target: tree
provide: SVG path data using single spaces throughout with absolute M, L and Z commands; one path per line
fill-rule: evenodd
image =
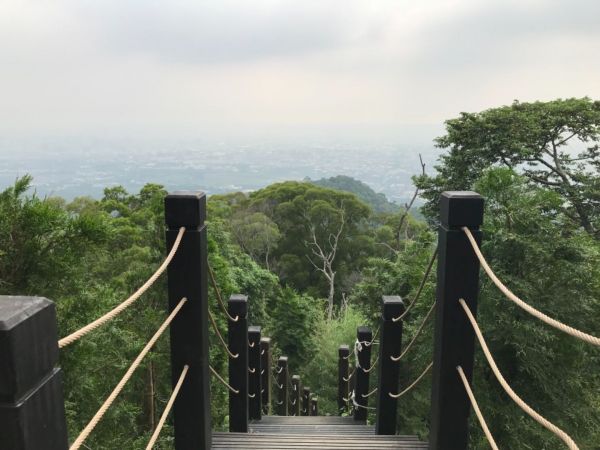
M 325 296 L 328 300 L 329 315 L 333 312 L 334 297 L 340 297 L 335 288 L 337 281 L 358 270 L 372 252 L 372 239 L 361 239 L 370 233 L 366 222 L 371 210 L 353 194 L 316 186 L 309 183 L 285 182 L 274 184 L 250 195 L 249 211 L 259 211 L 271 218 L 277 225 L 281 233 L 281 238 L 273 254 L 272 268 L 277 271 L 283 281 L 302 291 L 315 296 Z
M 264 262 L 265 267 L 270 270 L 270 257 L 272 252 L 276 247 L 281 235 L 277 224 L 264 214 L 259 212 L 250 213 L 242 210 L 239 214 L 235 215 L 231 221 L 231 227 L 234 235 L 240 247 L 256 261 Z
M 527 103 L 515 101 L 512 105 L 491 109 L 478 113 L 463 113 L 457 118 L 446 121 L 446 134 L 436 140 L 438 147 L 450 150 L 448 154 L 442 156 L 437 175 L 433 177 L 421 176 L 414 178 L 428 203 L 425 209 L 429 218 L 435 217 L 439 194 L 445 190 L 460 190 L 471 189 L 473 184 L 487 168 L 498 166 L 508 167 L 523 175 L 529 183 L 554 191 L 563 198 L 561 209 L 571 220 L 592 236 L 600 239 L 600 151 L 598 146 L 600 139 L 600 102 L 583 98 Z

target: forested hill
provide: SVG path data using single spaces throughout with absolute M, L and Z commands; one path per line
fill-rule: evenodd
M 485 198 L 482 250 L 494 271 L 513 291 L 537 309 L 580 330 L 600 336 L 600 103 L 585 98 L 508 105 L 478 113 L 464 114 L 446 123 L 446 134 L 437 140 L 443 152 L 435 176 L 416 176 L 427 221 L 420 221 L 402 210 L 375 214 L 368 198 L 382 198 L 348 176 L 310 182 L 289 181 L 273 184 L 250 194 L 238 193 L 210 196 L 207 205 L 208 256 L 224 298 L 236 292 L 249 295 L 249 323 L 261 325 L 264 334 L 273 338 L 275 359 L 282 354 L 289 356 L 291 373 L 298 373 L 318 396 L 320 414 L 336 414 L 338 345 L 355 343 L 357 325 L 379 326 L 382 295 L 400 295 L 412 308 L 403 325 L 406 343 L 419 333 L 402 363 L 401 383 L 404 387 L 432 362 L 433 321 L 424 322 L 435 301 L 436 280 L 434 275 L 420 285 L 437 244 L 436 224 L 440 191 L 475 190 Z M 119 186 L 106 188 L 100 200 L 80 196 L 71 202 L 56 197 L 40 198 L 33 193 L 28 175 L 0 189 L 0 294 L 44 296 L 56 302 L 60 333 L 63 337 L 112 309 L 144 283 L 165 258 L 164 187 L 150 182 L 135 194 Z M 600 351 L 531 317 L 510 302 L 482 274 L 477 319 L 498 366 L 519 396 L 572 436 L 582 450 L 597 450 L 600 439 Z M 85 426 L 166 315 L 165 282 L 163 277 L 139 300 L 114 321 L 61 351 L 69 432 L 73 439 Z M 144 449 L 171 390 L 168 342 L 162 338 L 86 443 L 93 450 Z M 480 407 L 501 449 L 557 450 L 565 447 L 551 433 L 524 415 L 502 391 L 478 347 L 472 384 Z M 429 432 L 431 380 L 429 375 L 400 401 L 397 429 L 426 438 Z M 211 387 L 213 424 L 216 429 L 228 428 L 227 391 L 213 377 Z M 220 373 L 227 373 L 227 357 L 211 330 L 210 363 Z M 470 423 L 470 450 L 490 448 L 476 419 Z M 168 429 L 156 448 L 172 449 L 173 439 Z M 337 188 L 367 192 L 367 198 L 318 184 L 335 183 Z M 219 311 L 214 288 L 210 288 L 209 309 Z M 578 139 L 583 149 L 577 155 L 568 145 Z M 215 313 L 219 328 L 226 329 L 225 317 Z
M 311 180 L 310 178 L 306 178 L 307 181 L 316 185 L 352 193 L 356 195 L 361 200 L 371 207 L 376 213 L 391 213 L 396 212 L 400 209 L 398 205 L 388 200 L 385 194 L 376 192 L 365 183 L 352 177 L 343 175 L 315 180 Z

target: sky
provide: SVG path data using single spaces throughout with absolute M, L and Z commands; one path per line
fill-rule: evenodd
M 0 134 L 6 136 L 156 136 L 235 135 L 271 133 L 298 135 L 313 130 L 334 133 L 360 133 L 373 136 L 413 128 L 437 126 L 462 111 L 476 111 L 513 102 L 587 96 L 600 99 L 600 0 L 227 0 L 52 0 L 0 0 Z

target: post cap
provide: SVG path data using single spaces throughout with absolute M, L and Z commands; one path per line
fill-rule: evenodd
M 357 337 L 359 341 L 367 341 L 372 339 L 372 331 L 370 327 L 364 326 L 360 326 L 358 327 L 357 328 Z
M 391 319 L 397 317 L 405 311 L 405 307 L 402 298 L 399 296 L 382 296 L 382 315 L 384 320 L 393 320 Z
M 288 357 L 286 356 L 280 356 L 278 359 L 278 363 L 282 365 L 287 365 L 288 361 Z
M 248 301 L 248 296 L 240 294 L 232 294 L 228 301 L 228 310 L 229 314 L 233 316 L 238 315 L 244 317 L 246 317 L 248 309 L 247 305 Z
M 291 377 L 292 381 L 293 382 L 300 382 L 300 376 L 298 375 L 294 375 Z
M 165 209 L 165 222 L 170 229 L 184 227 L 192 229 L 197 228 L 203 225 L 206 219 L 206 196 L 204 192 L 200 191 L 177 191 L 166 196 L 164 201 Z
M 341 345 L 340 345 L 338 349 L 338 353 L 340 357 L 349 355 L 350 349 L 349 351 L 349 346 L 345 344 Z
M 446 191 L 441 193 L 440 202 L 440 220 L 442 224 L 450 228 L 464 226 L 477 228 L 483 223 L 484 201 L 483 197 L 478 193 L 471 191 Z
M 306 393 L 310 393 L 310 389 L 311 390 L 309 386 L 305 386 L 304 385 L 303 390 Z
M 53 371 L 59 357 L 56 315 L 54 303 L 47 299 L 42 297 L 10 296 L 0 296 L 0 403 L 4 401 L 14 401 L 28 391 L 32 389 L 45 377 Z
M 248 333 L 260 334 L 261 332 L 261 326 L 248 326 Z

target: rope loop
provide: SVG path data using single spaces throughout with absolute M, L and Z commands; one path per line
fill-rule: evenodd
M 208 314 L 212 325 L 216 335 L 217 335 L 222 345 L 228 354 L 232 359 L 236 359 L 239 357 L 239 353 L 235 354 L 232 353 L 225 341 L 218 328 L 215 320 L 210 310 L 208 310 Z
M 492 270 L 482 253 L 470 230 L 466 227 L 461 227 L 470 242 L 472 247 L 484 270 L 491 280 L 505 296 L 531 315 L 551 326 L 561 331 L 595 346 L 600 346 L 600 338 L 591 335 L 569 326 L 559 321 L 548 316 L 525 302 L 517 296 L 506 286 L 505 286 Z
M 225 381 L 211 365 L 209 365 L 209 368 L 214 376 L 231 392 L 237 395 L 240 391 L 235 389 Z
M 152 450 L 163 428 L 170 411 L 171 410 L 176 398 L 188 372 L 189 366 L 185 365 L 180 376 L 176 385 L 174 388 L 157 426 L 145 450 Z
M 171 250 L 161 265 L 147 281 L 136 291 L 128 298 L 119 305 L 104 315 L 78 330 L 59 340 L 58 343 L 59 348 L 63 348 L 75 342 L 83 337 L 116 317 L 144 294 L 162 274 L 168 266 L 175 255 L 179 247 L 185 231 L 185 227 L 181 227 Z
M 473 408 L 477 416 L 481 426 L 487 438 L 489 443 L 493 450 L 499 450 L 497 445 L 494 439 L 480 410 L 477 402 L 468 381 L 464 372 L 461 366 L 457 366 L 457 370 L 462 381 Z
M 472 326 L 480 344 L 483 352 L 491 369 L 504 390 L 519 407 L 531 417 L 543 426 L 560 438 L 567 446 L 571 450 L 579 450 L 579 448 L 568 434 L 542 416 L 521 399 L 513 390 L 505 379 L 498 368 L 479 327 L 470 309 L 462 297 L 459 302 L 466 314 Z
M 394 323 L 403 319 L 409 312 L 413 306 L 417 303 L 424 288 L 426 282 L 429 276 L 438 253 L 438 248 L 437 246 L 430 260 L 427 268 L 423 276 L 416 294 L 414 299 L 402 314 L 392 319 Z
M 187 298 L 182 298 L 178 304 L 159 328 L 133 362 L 117 385 L 87 425 L 82 431 L 71 446 L 69 450 L 77 450 L 82 446 L 87 438 L 101 420 L 114 401 L 120 393 L 144 358 L 154 345 L 187 301 Z
M 401 360 L 405 356 L 412 346 L 421 333 L 424 327 L 431 315 L 434 309 L 435 309 L 436 303 L 434 302 L 425 317 L 417 331 L 409 343 L 399 356 L 395 357 L 396 356 L 390 356 L 390 358 L 393 362 L 397 362 Z
M 414 382 L 405 389 L 399 393 L 396 394 L 388 393 L 389 396 L 394 399 L 397 399 L 401 397 L 410 391 L 423 379 L 425 375 L 429 372 L 433 365 L 432 361 L 419 376 Z

